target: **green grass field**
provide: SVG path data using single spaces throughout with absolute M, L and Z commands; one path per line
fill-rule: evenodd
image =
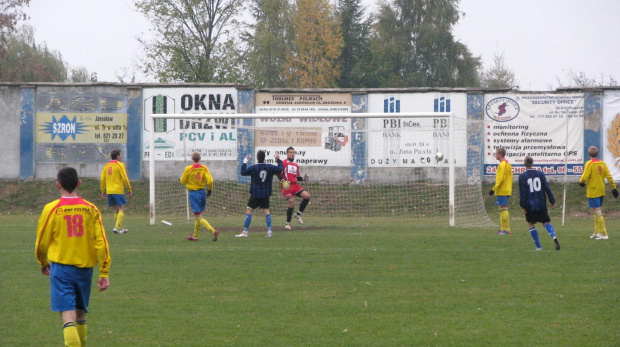
M 113 259 L 110 288 L 102 294 L 93 289 L 89 316 L 89 346 L 525 346 L 620 346 L 620 239 L 617 218 L 608 218 L 609 241 L 590 240 L 591 219 L 575 219 L 563 226 L 555 222 L 563 250 L 556 251 L 548 234 L 538 227 L 544 251 L 536 251 L 522 216 L 512 215 L 513 235 L 498 236 L 493 229 L 453 229 L 445 227 L 425 227 L 416 220 L 398 219 L 322 218 L 309 209 L 303 226 L 295 225 L 293 232 L 277 228 L 272 239 L 264 238 L 264 217 L 256 212 L 249 239 L 234 238 L 241 229 L 243 216 L 210 220 L 222 233 L 217 243 L 204 233 L 198 243 L 185 240 L 193 226 L 176 219 L 173 225 L 148 226 L 147 215 L 128 212 L 125 225 L 131 232 L 121 235 L 111 233 L 112 219 L 109 209 L 103 209 Z M 37 213 L 25 215 L 0 215 L 0 346 L 62 346 L 61 318 L 49 308 L 49 279 L 41 274 L 33 254 Z M 274 225 L 280 226 L 282 215 L 274 216 Z M 552 219 L 559 220 L 559 212 L 553 211 Z

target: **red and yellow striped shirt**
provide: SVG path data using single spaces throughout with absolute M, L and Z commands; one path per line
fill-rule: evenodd
M 111 261 L 109 247 L 104 228 L 102 224 L 100 212 L 96 206 L 80 197 L 62 197 L 45 206 L 39 219 L 35 247 L 35 255 L 41 267 L 46 267 L 51 262 L 67 265 L 71 265 L 81 268 L 90 268 L 99 263 L 100 277 L 108 277 Z
M 124 164 L 121 162 L 116 160 L 112 160 L 104 166 L 101 174 L 100 183 L 101 192 L 108 194 L 124 194 L 124 186 L 126 186 L 131 193 L 132 189 L 126 171 Z
M 588 198 L 597 198 L 605 195 L 605 183 L 604 181 L 606 178 L 612 190 L 616 188 L 615 183 L 605 162 L 599 159 L 591 159 L 585 163 L 583 172 L 578 183 L 587 183 L 587 189 L 586 193 Z
M 213 179 L 208 168 L 204 165 L 198 163 L 185 167 L 183 174 L 180 179 L 180 183 L 186 186 L 187 190 L 198 190 L 205 189 L 206 186 L 208 190 L 213 190 Z

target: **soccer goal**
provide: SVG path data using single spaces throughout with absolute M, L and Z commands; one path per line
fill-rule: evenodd
M 248 198 L 249 177 L 240 176 L 239 169 L 244 157 L 249 154 L 252 158 L 249 165 L 254 164 L 257 150 L 265 150 L 267 163 L 274 163 L 274 153 L 285 161 L 288 146 L 294 147 L 302 176 L 307 175 L 309 180 L 300 183 L 312 196 L 307 215 L 310 219 L 325 216 L 358 218 L 365 217 L 395 217 L 411 219 L 412 225 L 448 225 L 457 227 L 494 226 L 486 213 L 482 196 L 482 143 L 470 143 L 481 138 L 482 122 L 460 118 L 451 113 L 300 113 L 279 114 L 149 114 L 150 136 L 145 145 L 145 159 L 149 164 L 150 196 L 150 222 L 189 215 L 185 190 L 178 180 L 185 166 L 191 165 L 191 152 L 198 151 L 202 156 L 202 163 L 208 166 L 215 182 L 213 194 L 208 200 L 206 215 L 243 215 Z M 286 204 L 281 194 L 279 182 L 274 179 L 274 190 L 271 200 L 271 213 L 274 219 L 279 215 L 285 216 Z

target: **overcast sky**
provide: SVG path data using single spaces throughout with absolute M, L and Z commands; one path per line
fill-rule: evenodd
M 494 54 L 503 52 L 506 64 L 515 74 L 521 90 L 534 90 L 543 91 L 558 87 L 557 77 L 566 82 L 566 74 L 569 70 L 586 73 L 589 77 L 611 76 L 620 81 L 620 41 L 617 37 L 620 32 L 620 0 L 461 0 L 459 9 L 466 13 L 453 32 L 456 38 L 467 46 L 473 54 L 482 58 L 485 68 L 492 66 Z M 60 51 L 64 60 L 74 67 L 84 66 L 91 72 L 97 72 L 99 81 L 118 82 L 116 76 L 122 73 L 122 68 L 133 69 L 141 48 L 135 37 L 149 37 L 149 24 L 140 13 L 133 11 L 133 0 L 32 0 L 26 11 L 30 17 L 30 23 L 35 29 L 36 43 L 46 43 L 50 49 Z M 362 0 L 371 10 L 376 9 L 375 0 Z M 139 73 L 139 82 L 150 81 Z

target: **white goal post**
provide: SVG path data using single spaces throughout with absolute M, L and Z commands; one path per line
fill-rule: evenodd
M 480 169 L 482 157 L 479 153 L 468 154 L 468 120 L 458 118 L 450 112 L 354 113 L 295 113 L 208 114 L 149 114 L 146 122 L 152 126 L 144 152 L 148 153 L 150 224 L 155 224 L 157 218 L 168 218 L 167 214 L 189 217 L 184 189 L 179 183 L 179 177 L 184 167 L 191 164 L 189 158 L 194 150 L 211 151 L 207 147 L 215 141 L 213 130 L 225 129 L 236 142 L 234 147 L 220 153 L 224 158 L 203 156 L 202 163 L 209 167 L 215 182 L 214 195 L 209 199 L 207 214 L 242 214 L 248 197 L 248 180 L 239 176 L 239 167 L 245 155 L 250 154 L 253 160 L 258 149 L 266 150 L 269 162 L 273 160 L 273 152 L 279 151 L 283 160 L 286 148 L 291 144 L 298 152 L 298 161 L 302 172 L 309 173 L 312 179 L 308 189 L 312 194 L 312 203 L 328 206 L 326 211 L 347 216 L 377 216 L 410 215 L 415 219 L 442 219 L 452 226 L 493 225 L 486 214 L 482 197 Z M 166 145 L 166 140 L 156 130 L 158 122 L 169 122 L 168 130 L 175 133 L 172 138 L 184 143 L 176 146 L 175 153 L 158 148 Z M 275 181 L 272 206 L 283 200 Z M 239 202 L 221 202 L 238 195 Z M 165 211 L 168 205 L 174 205 L 173 211 Z M 218 190 L 225 185 L 224 197 Z M 443 158 L 435 157 L 438 152 L 443 153 Z M 168 196 L 168 191 L 173 191 L 174 198 Z M 343 191 L 348 191 L 349 197 L 345 197 Z M 173 156 L 173 161 L 164 155 Z M 167 188 L 156 188 L 166 184 Z

